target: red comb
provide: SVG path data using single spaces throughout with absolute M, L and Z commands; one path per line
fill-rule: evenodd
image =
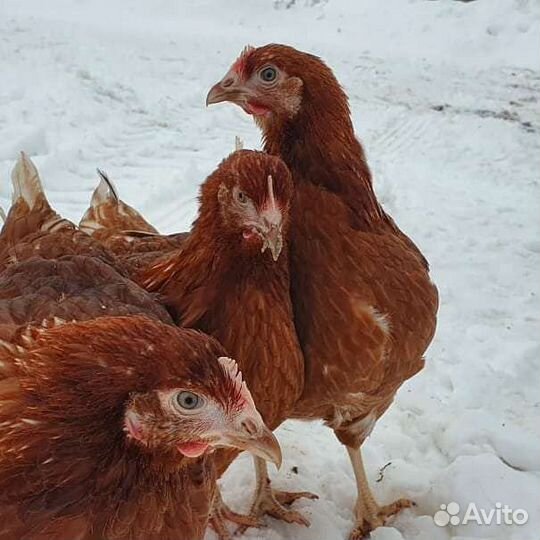
M 230 378 L 236 392 L 239 403 L 242 407 L 247 403 L 255 409 L 255 405 L 252 396 L 244 381 L 243 382 L 242 374 L 235 360 L 227 357 L 219 357 L 218 361 L 225 372 Z
M 232 70 L 239 75 L 242 76 L 245 74 L 246 68 L 246 64 L 249 56 L 255 49 L 253 46 L 247 45 L 242 51 L 240 55 L 234 63 L 232 67 Z

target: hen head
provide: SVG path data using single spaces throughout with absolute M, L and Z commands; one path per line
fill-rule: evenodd
M 270 44 L 256 48 L 247 46 L 220 82 L 214 85 L 208 93 L 206 101 L 207 105 L 227 101 L 232 102 L 254 117 L 259 126 L 266 132 L 274 124 L 281 124 L 298 118 L 302 112 L 316 115 L 327 109 L 342 110 L 348 114 L 347 99 L 332 71 L 320 58 L 285 45 L 277 44 Z
M 197 457 L 209 450 L 219 447 L 232 447 L 250 451 L 266 460 L 272 461 L 279 467 L 282 458 L 277 441 L 272 433 L 265 425 L 255 406 L 253 399 L 234 360 L 222 356 L 206 360 L 215 365 L 205 365 L 203 369 L 195 363 L 189 370 L 197 369 L 197 375 L 163 385 L 150 391 L 132 394 L 126 408 L 124 419 L 124 428 L 128 437 L 148 448 L 157 450 L 176 449 L 186 457 Z M 209 371 L 203 379 L 198 376 L 202 370 Z
M 287 167 L 281 159 L 259 151 L 239 150 L 227 157 L 202 185 L 200 200 L 200 215 L 218 224 L 220 235 L 239 248 L 242 256 L 257 257 L 268 248 L 274 261 L 278 259 L 281 252 L 288 225 L 289 211 L 293 190 L 291 175 Z
M 61 447 L 68 448 L 77 441 L 85 440 L 88 459 L 99 459 L 101 452 L 109 453 L 113 441 L 151 459 L 156 457 L 180 464 L 179 454 L 193 459 L 217 447 L 233 447 L 249 451 L 279 465 L 282 456 L 277 441 L 262 419 L 234 361 L 224 356 L 225 351 L 216 340 L 197 331 L 177 328 L 140 316 L 106 317 L 80 323 L 68 323 L 42 331 L 24 341 L 33 344 L 22 360 L 12 364 L 21 394 L 17 397 L 23 408 L 18 414 L 29 418 L 28 424 L 18 423 L 20 432 L 10 432 L 10 436 L 34 441 L 41 432 Z M 0 448 L 16 446 L 15 440 L 10 442 L 0 432 Z M 42 440 L 44 451 L 51 451 L 51 445 Z M 0 359 L 11 351 L 9 347 L 1 352 Z M 37 453 L 37 448 L 22 447 Z M 0 410 L 3 397 L 0 391 Z M 0 414 L 0 422 L 7 419 Z

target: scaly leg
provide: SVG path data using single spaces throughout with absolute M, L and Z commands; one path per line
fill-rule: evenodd
M 268 474 L 266 461 L 258 457 L 254 457 L 254 461 L 256 474 L 256 483 L 255 498 L 250 511 L 249 516 L 254 519 L 259 519 L 265 514 L 288 523 L 297 523 L 305 526 L 309 526 L 309 521 L 301 513 L 285 507 L 298 499 L 302 498 L 317 499 L 318 496 L 309 492 L 288 492 L 275 490 L 271 487 L 271 483 Z M 235 535 L 243 533 L 250 525 L 242 525 L 235 531 Z
M 227 521 L 232 522 L 242 527 L 248 528 L 253 527 L 258 528 L 263 526 L 262 522 L 259 518 L 243 515 L 235 512 L 228 507 L 222 498 L 219 487 L 216 487 L 216 491 L 212 505 L 212 508 L 209 520 L 209 526 L 213 529 L 220 540 L 232 540 L 232 535 L 228 530 L 226 524 Z
M 357 485 L 358 495 L 355 509 L 356 519 L 355 527 L 351 533 L 349 540 L 361 540 L 367 537 L 371 531 L 385 524 L 389 518 L 403 509 L 415 506 L 411 500 L 401 498 L 388 505 L 381 506 L 376 502 L 369 486 L 364 467 L 360 448 L 356 449 L 346 446 L 351 461 Z

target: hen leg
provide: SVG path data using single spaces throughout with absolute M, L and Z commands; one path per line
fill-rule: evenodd
M 357 449 L 347 446 L 347 450 L 351 461 L 357 485 L 358 495 L 355 509 L 356 519 L 356 524 L 348 540 L 360 540 L 368 537 L 369 533 L 376 528 L 385 524 L 389 518 L 397 513 L 404 508 L 408 508 L 414 505 L 413 501 L 404 498 L 399 499 L 388 505 L 380 506 L 376 501 L 369 486 L 364 467 L 360 448 Z
M 214 530 L 219 540 L 232 540 L 232 536 L 227 527 L 227 522 L 232 522 L 246 529 L 250 527 L 260 527 L 263 525 L 261 520 L 256 517 L 252 517 L 237 513 L 230 509 L 223 500 L 219 488 L 217 486 L 212 506 L 209 522 L 210 527 Z
M 254 457 L 254 461 L 256 474 L 256 483 L 255 498 L 250 511 L 249 516 L 256 520 L 260 519 L 263 515 L 270 515 L 270 516 L 288 523 L 295 523 L 307 526 L 311 524 L 301 513 L 285 507 L 301 498 L 316 499 L 319 497 L 311 492 L 288 492 L 275 490 L 271 487 L 271 483 L 268 474 L 266 461 L 258 457 Z M 235 535 L 243 533 L 249 526 L 242 525 L 235 531 Z

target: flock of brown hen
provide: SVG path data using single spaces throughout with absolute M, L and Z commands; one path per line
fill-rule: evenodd
M 264 151 L 236 150 L 201 185 L 199 213 L 190 232 L 163 236 L 137 212 L 122 201 L 105 173 L 78 227 L 55 213 L 47 201 L 35 166 L 23 153 L 13 170 L 13 202 L 0 236 L 0 540 L 201 540 L 209 524 L 222 540 L 263 524 L 264 515 L 306 526 L 309 520 L 289 506 L 300 497 L 317 497 L 307 492 L 280 492 L 270 484 L 266 462 L 281 463 L 281 451 L 272 431 L 287 419 L 323 420 L 348 451 L 358 491 L 351 540 L 363 538 L 412 501 L 402 499 L 382 507 L 370 493 L 360 449 L 402 383 L 423 368 L 423 355 L 434 335 L 438 298 L 425 257 L 377 202 L 363 150 L 353 131 L 347 97 L 329 68 L 318 58 L 281 44 L 245 49 L 222 80 L 208 92 L 207 104 L 229 101 L 253 116 L 263 135 Z M 254 454 L 256 490 L 248 516 L 233 512 L 222 499 L 216 482 L 243 449 Z M 237 526 L 232 535 L 227 522 Z

